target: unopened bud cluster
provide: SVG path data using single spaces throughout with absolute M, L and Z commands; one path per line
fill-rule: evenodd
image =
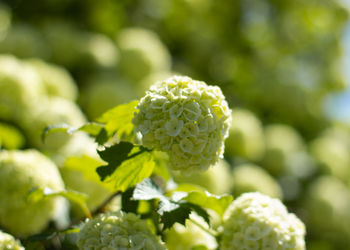
M 134 250 L 138 249 L 151 250 L 162 250 L 166 248 L 160 240 L 151 230 L 147 223 L 139 218 L 136 214 L 130 213 L 125 213 L 121 211 L 112 212 L 100 214 L 92 220 L 89 221 L 84 225 L 79 234 L 78 245 L 79 249 L 84 250 L 111 249 L 123 249 L 127 250 L 130 249 Z
M 135 114 L 133 121 L 136 131 L 142 133 L 142 142 L 144 146 L 162 151 L 168 152 L 174 169 L 189 173 L 198 170 L 205 170 L 211 165 L 215 164 L 222 155 L 224 150 L 224 140 L 228 136 L 228 132 L 231 122 L 231 111 L 219 87 L 215 86 L 208 86 L 204 82 L 193 80 L 188 77 L 178 76 L 174 76 L 153 86 L 140 101 L 138 106 L 139 112 Z
M 305 250 L 305 240 L 304 242 L 305 229 L 304 225 L 294 214 L 288 213 L 287 209 L 278 199 L 274 199 L 259 193 L 245 193 L 234 201 L 228 210 L 226 216 L 226 220 L 224 224 L 224 230 L 220 249 L 224 250 L 229 249 L 248 249 L 271 250 Z

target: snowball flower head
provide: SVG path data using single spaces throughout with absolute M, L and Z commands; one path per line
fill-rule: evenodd
M 289 157 L 304 150 L 304 142 L 300 134 L 292 127 L 288 125 L 280 124 L 271 124 L 265 127 L 265 141 L 266 145 L 265 154 L 262 161 L 264 166 L 271 174 L 275 175 L 279 175 L 283 174 L 286 170 L 288 162 Z
M 65 123 L 75 127 L 79 127 L 85 123 L 86 119 L 83 113 L 77 104 L 69 100 L 59 97 L 51 97 L 53 98 L 43 99 L 41 105 L 34 108 L 29 112 L 21 117 L 23 131 L 25 132 L 31 145 L 43 151 L 55 151 L 68 144 L 72 137 L 63 132 L 59 133 L 49 134 L 46 138 L 44 143 L 41 139 L 42 132 L 48 125 Z
M 170 70 L 171 64 L 171 59 L 170 54 L 166 46 L 162 42 L 156 33 L 152 32 L 151 30 L 139 28 L 125 28 L 119 32 L 117 39 L 117 43 L 121 53 L 119 68 L 124 76 L 133 82 L 137 82 L 144 79 L 146 77 L 155 72 L 167 71 Z
M 232 109 L 232 118 L 233 116 L 232 124 L 229 131 L 229 136 L 226 142 L 225 149 L 228 154 L 234 156 L 239 156 L 245 158 L 249 160 L 255 161 L 259 160 L 263 156 L 265 148 L 263 130 L 261 122 L 255 114 L 248 110 L 239 108 Z
M 304 240 L 305 230 L 304 224 L 293 214 L 288 213 L 287 209 L 278 199 L 274 199 L 259 193 L 245 193 L 235 200 L 226 212 L 225 217 L 223 237 L 220 244 L 222 250 L 230 249 L 269 250 L 305 250 L 305 242 Z
M 333 176 L 322 176 L 312 181 L 307 190 L 305 198 L 303 202 L 303 208 L 306 212 L 308 216 L 309 231 L 321 235 L 326 238 L 328 237 L 335 241 L 347 241 L 350 236 L 350 216 L 349 212 L 350 208 L 350 192 L 347 185 L 340 180 L 340 179 Z M 334 232 L 334 237 L 327 236 L 330 232 Z
M 243 193 L 252 192 L 259 192 L 267 195 L 274 198 L 282 198 L 282 190 L 277 181 L 264 169 L 256 165 L 247 163 L 234 167 L 232 176 L 230 180 L 234 183 L 233 188 L 233 195 L 237 196 Z
M 132 249 L 134 250 L 138 249 L 151 250 L 166 249 L 164 245 L 160 240 L 151 230 L 147 223 L 139 218 L 136 214 L 130 213 L 125 213 L 121 211 L 114 212 L 109 212 L 99 215 L 93 219 L 85 223 L 80 232 L 77 244 L 79 249 L 86 250 L 109 249 Z
M 20 243 L 19 241 L 15 239 L 12 235 L 5 233 L 1 231 L 0 232 L 0 249 L 3 250 L 24 250 L 24 248 Z
M 78 93 L 78 89 L 75 82 L 66 69 L 57 65 L 51 64 L 39 59 L 30 59 L 24 62 L 32 67 L 37 73 L 42 80 L 44 88 L 48 96 L 57 97 L 61 97 L 73 101 L 77 100 Z
M 189 173 L 207 169 L 210 165 L 214 165 L 222 155 L 224 150 L 224 140 L 228 136 L 228 132 L 231 122 L 231 111 L 219 87 L 215 86 L 208 86 L 204 82 L 193 80 L 189 77 L 175 76 L 164 81 L 160 81 L 152 87 L 140 101 L 138 106 L 139 112 L 135 114 L 133 121 L 136 131 L 142 133 L 142 142 L 145 147 L 152 148 L 169 153 L 173 169 L 180 170 L 184 173 Z
M 11 55 L 0 55 L 0 118 L 7 120 L 12 120 L 17 122 L 25 113 L 29 112 L 40 103 L 40 96 L 45 93 L 42 82 L 38 74 L 31 66 L 23 64 L 22 61 Z
M 50 198 L 38 201 L 32 201 L 28 199 L 29 192 L 35 188 L 49 188 L 54 191 L 60 191 L 64 190 L 64 185 L 56 165 L 44 155 L 35 150 L 31 150 L 19 151 L 16 150 L 12 151 L 0 151 L 0 226 L 16 236 L 24 236 L 39 233 L 46 227 L 50 220 L 55 218 L 65 208 L 66 204 L 65 200 L 61 197 Z

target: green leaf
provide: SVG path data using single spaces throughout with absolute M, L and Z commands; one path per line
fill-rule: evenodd
M 24 146 L 25 140 L 24 136 L 21 133 L 18 129 L 13 126 L 4 123 L 0 123 L 0 146 L 1 146 L 7 149 L 18 149 Z
M 137 210 L 139 205 L 139 201 L 137 200 L 132 199 L 133 194 L 134 192 L 134 188 L 130 188 L 128 189 L 122 193 L 121 199 L 121 203 L 122 207 L 121 209 L 126 212 L 138 213 L 137 212 Z
M 41 241 L 41 242 L 50 240 L 60 235 L 71 234 L 75 234 L 79 232 L 80 230 L 80 228 L 76 228 L 78 227 L 74 228 L 70 228 L 59 231 L 53 231 L 45 232 L 38 234 L 32 235 L 25 239 L 25 241 L 28 241 L 28 244 L 24 245 L 26 246 L 26 250 L 29 245 L 30 244 L 34 244 L 31 246 L 39 246 L 35 244 L 32 243 Z M 30 248 L 33 249 L 46 249 L 44 248 Z M 66 249 L 65 247 L 64 249 Z
M 40 242 L 35 240 L 35 238 L 33 239 L 32 240 L 30 236 L 29 238 L 23 241 L 22 242 L 26 250 L 45 250 L 45 248 L 43 244 L 43 243 Z
M 131 151 L 134 147 L 134 145 L 128 142 L 120 142 L 120 143 L 112 146 L 102 151 L 98 151 L 98 153 L 102 159 L 108 163 L 108 165 L 99 167 L 96 170 L 102 181 L 106 179 L 108 176 L 112 175 L 115 170 L 121 165 L 123 161 L 127 160 Z
M 101 182 L 100 178 L 95 169 L 103 164 L 103 161 L 99 160 L 96 159 L 86 155 L 81 155 L 83 156 L 75 156 L 67 158 L 64 164 L 64 168 L 68 170 L 70 170 L 77 171 L 83 175 L 85 179 L 99 184 L 104 186 L 104 187 L 112 192 L 114 191 L 114 186 L 110 184 L 105 182 Z
M 38 188 L 34 189 L 28 194 L 27 199 L 30 202 L 38 202 L 44 199 L 45 199 L 58 196 L 64 197 L 70 201 L 75 203 L 79 205 L 84 212 L 87 217 L 91 217 L 91 216 L 86 204 L 88 197 L 86 194 L 81 193 L 71 190 L 55 191 L 47 187 L 43 188 Z
M 36 234 L 31 236 L 26 239 L 29 241 L 34 241 L 32 242 L 39 241 L 43 241 L 50 240 L 57 236 L 58 234 L 58 232 L 54 232 L 56 231 L 52 232 L 44 232 L 40 234 Z
M 176 209 L 180 207 L 180 205 L 178 203 L 165 198 L 166 199 L 161 199 L 161 201 L 159 203 L 159 207 L 157 211 L 160 215 L 163 215 L 164 213 L 171 212 L 171 211 Z
M 88 198 L 89 197 L 85 194 L 71 190 L 64 190 L 66 191 L 54 192 L 56 193 L 51 193 L 50 196 L 61 196 L 67 198 L 69 201 L 74 202 L 80 204 L 82 204 L 86 202 Z
M 108 139 L 107 131 L 104 129 L 106 128 L 102 128 L 95 138 L 95 140 L 99 145 L 103 145 L 107 142 L 109 138 Z
M 183 212 L 183 217 L 179 217 L 180 219 L 185 217 L 187 213 L 187 211 L 193 211 L 203 218 L 208 224 L 208 226 L 210 222 L 209 217 L 209 215 L 206 210 L 199 206 L 199 205 L 186 201 L 185 198 L 189 195 L 185 192 L 172 192 L 172 194 L 171 198 L 168 198 L 164 196 L 162 196 L 160 203 L 158 212 L 161 216 L 163 222 L 166 222 L 163 220 L 167 220 L 169 219 L 171 221 L 166 221 L 167 225 L 171 225 L 171 227 L 173 223 L 178 222 L 184 225 L 181 220 L 177 221 L 174 221 L 173 219 L 172 213 L 175 213 L 175 215 L 178 213 Z
M 174 192 L 186 192 L 188 193 L 192 191 L 202 191 L 206 190 L 202 187 L 198 185 L 186 183 L 181 183 L 177 185 L 177 186 L 174 190 L 170 190 L 169 192 L 170 194 Z
M 38 202 L 45 198 L 46 198 L 45 193 L 45 192 L 48 192 L 49 193 L 53 191 L 49 188 L 35 188 L 34 189 L 30 191 L 27 197 L 28 202 L 34 202 L 32 203 Z M 44 190 L 46 189 L 46 191 Z
M 43 142 L 44 142 L 47 136 L 53 133 L 61 132 L 65 132 L 71 135 L 76 132 L 81 131 L 85 132 L 92 136 L 96 138 L 98 138 L 103 130 L 104 130 L 104 126 L 105 125 L 94 122 L 90 122 L 85 124 L 80 127 L 74 127 L 64 123 L 60 124 L 55 124 L 47 126 L 43 131 L 41 137 Z
M 96 142 L 102 145 L 110 139 L 116 135 L 117 141 L 133 141 L 134 136 L 132 120 L 134 115 L 135 108 L 139 101 L 134 101 L 127 104 L 120 105 L 108 111 L 96 120 L 99 122 L 93 122 L 87 123 L 80 127 L 76 128 L 64 123 L 62 124 L 56 124 L 48 126 L 44 129 L 41 136 L 43 143 L 49 134 L 57 132 L 65 132 L 71 135 L 75 132 L 79 131 L 83 131 L 89 134 L 95 138 Z
M 174 223 L 179 223 L 183 225 L 185 225 L 186 219 L 188 219 L 191 212 L 191 209 L 188 207 L 177 205 L 172 209 L 167 211 L 163 211 L 163 213 L 161 216 L 161 224 L 162 222 L 164 226 L 164 230 L 172 227 Z
M 141 183 L 137 184 L 134 190 L 133 194 L 132 199 L 137 200 L 145 200 L 160 199 L 158 211 L 157 209 L 158 214 L 167 217 L 167 213 L 171 213 L 174 210 L 178 209 L 180 206 L 176 201 L 163 195 L 162 191 L 151 179 L 147 178 L 148 179 L 144 179 Z M 166 215 L 163 214 L 166 213 Z
M 104 125 L 102 124 L 97 123 L 93 122 L 90 122 L 83 125 L 77 130 L 82 131 L 83 131 L 89 134 L 94 137 L 97 137 L 101 131 L 104 127 Z
M 76 228 L 70 228 L 60 231 L 61 234 L 73 234 L 78 233 L 80 232 L 80 228 L 78 227 L 74 227 Z
M 57 196 L 62 196 L 73 202 L 84 202 L 89 198 L 85 194 L 70 190 L 70 191 L 65 190 L 63 191 L 55 191 L 47 187 L 45 188 L 38 188 L 31 191 L 27 197 L 29 201 L 33 202 L 37 202 L 42 199 Z
M 129 154 L 134 147 L 135 146 L 131 143 L 127 142 L 121 142 L 118 144 L 116 144 L 110 147 L 108 147 L 101 151 L 98 151 L 99 156 L 105 161 L 112 165 L 117 165 L 127 158 Z
M 187 207 L 191 209 L 192 210 L 197 213 L 197 215 L 201 216 L 207 223 L 209 226 L 210 222 L 209 215 L 207 211 L 200 206 L 199 205 L 188 202 L 183 202 L 185 203 L 181 203 L 181 206 Z
M 178 223 L 185 225 L 186 219 L 189 219 L 189 214 L 193 211 L 203 218 L 209 225 L 209 215 L 204 209 L 197 205 L 185 201 L 177 202 L 161 200 L 158 212 L 161 216 L 161 221 L 164 225 L 164 230 L 173 226 L 173 224 Z
M 86 155 L 82 155 L 80 156 L 76 156 L 68 157 L 64 163 L 64 167 L 70 170 L 75 170 L 80 172 L 83 173 L 84 177 L 87 179 L 94 181 L 97 179 L 99 179 L 97 174 L 95 172 L 96 167 L 100 166 L 103 162 L 92 157 Z M 93 171 L 90 170 L 94 169 L 93 170 Z
M 134 190 L 132 198 L 136 200 L 142 200 L 161 199 L 166 199 L 163 194 L 159 187 L 150 179 L 148 177 L 141 182 L 137 184 Z
M 219 196 L 208 193 L 210 192 L 204 191 L 193 191 L 188 194 L 188 196 L 183 198 L 183 200 L 185 200 L 191 203 L 205 208 L 210 209 L 216 212 L 222 217 L 225 211 L 230 204 L 233 200 L 233 197 L 230 195 L 223 195 Z
M 131 151 L 127 159 L 122 162 L 119 166 L 115 167 L 112 175 L 110 175 L 106 181 L 114 184 L 116 191 L 124 191 L 131 187 L 132 187 L 139 183 L 144 179 L 149 177 L 152 174 L 155 164 L 152 154 L 146 149 L 142 147 L 135 147 Z M 110 173 L 114 165 L 108 165 L 106 169 L 103 169 L 103 167 L 98 168 L 97 171 L 100 171 L 99 175 L 103 171 Z
M 64 123 L 61 124 L 56 124 L 47 126 L 43 131 L 41 135 L 41 138 L 44 143 L 46 138 L 49 134 L 60 132 L 65 132 L 71 135 L 78 130 L 76 128 Z
M 134 127 L 132 123 L 132 120 L 134 116 L 135 109 L 139 101 L 133 101 L 127 104 L 120 105 L 106 112 L 100 117 L 96 121 L 105 124 L 105 128 L 109 138 L 117 134 L 118 139 L 121 140 L 129 141 L 133 140 L 134 135 L 133 132 Z
M 172 226 L 175 222 L 185 225 L 185 221 L 189 218 L 189 216 L 192 210 L 200 216 L 209 224 L 209 215 L 204 209 L 197 205 L 180 199 L 186 194 L 182 194 L 177 197 L 179 198 L 174 197 L 170 200 L 163 196 L 159 203 L 159 207 L 158 212 L 161 217 L 161 222 L 164 223 L 164 230 Z
M 159 207 L 157 211 L 160 216 L 161 221 L 164 225 L 164 230 L 171 227 L 175 222 L 185 225 L 185 222 L 189 217 L 192 210 L 200 216 L 209 224 L 209 215 L 206 210 L 199 205 L 187 201 L 184 198 L 188 197 L 188 193 L 182 192 L 173 192 L 171 197 L 166 197 L 161 190 L 151 179 L 147 178 L 140 183 L 136 185 L 132 198 L 135 200 L 148 200 L 159 199 Z

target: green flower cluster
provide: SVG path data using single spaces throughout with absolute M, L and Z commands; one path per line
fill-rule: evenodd
M 266 170 L 262 168 L 257 165 L 247 163 L 236 166 L 233 170 L 232 178 L 233 186 L 233 193 L 235 197 L 243 193 L 252 192 L 259 192 L 274 198 L 282 199 L 282 192 L 281 188 L 278 183 Z
M 24 250 L 24 248 L 19 241 L 15 239 L 12 235 L 5 233 L 1 231 L 0 232 L 0 249 L 3 250 Z
M 320 176 L 311 183 L 305 193 L 305 198 L 302 205 L 308 225 L 309 232 L 314 235 L 320 235 L 322 239 L 330 242 L 336 245 L 339 245 L 339 250 L 342 244 L 348 245 L 348 240 L 350 236 L 350 192 L 347 185 L 345 184 L 339 179 L 333 176 Z
M 65 123 L 77 128 L 87 122 L 84 114 L 78 105 L 74 102 L 78 95 L 78 89 L 76 84 L 67 70 L 62 67 L 44 61 L 39 59 L 20 59 L 11 55 L 0 55 L 0 120 L 4 122 L 4 125 L 13 124 L 23 135 L 25 142 L 25 146 L 29 148 L 35 148 L 43 152 L 53 160 L 60 169 L 62 177 L 67 188 L 86 193 L 89 197 L 88 207 L 93 210 L 105 200 L 110 193 L 101 184 L 96 172 L 96 178 L 99 181 L 89 181 L 83 175 L 81 170 L 75 170 L 67 169 L 64 164 L 68 157 L 86 155 L 95 159 L 99 159 L 94 141 L 88 135 L 77 133 L 73 135 L 69 135 L 64 132 L 59 132 L 48 134 L 43 142 L 41 136 L 43 131 L 47 126 Z M 7 149 L 11 149 L 9 141 L 14 145 L 24 145 L 15 142 L 14 138 L 6 141 L 2 138 L 1 145 Z M 21 148 L 17 146 L 13 148 Z
M 171 57 L 167 48 L 162 42 L 156 33 L 146 29 L 138 28 L 125 28 L 119 32 L 116 40 L 120 51 L 120 62 L 119 67 L 121 72 L 125 77 L 133 82 L 137 82 L 154 72 L 158 72 L 169 71 L 171 67 Z
M 55 151 L 68 144 L 72 137 L 63 133 L 51 134 L 46 138 L 44 143 L 41 138 L 42 131 L 49 125 L 56 124 L 65 123 L 75 127 L 78 127 L 82 125 L 86 122 L 86 118 L 78 106 L 73 102 L 64 98 L 58 97 L 42 98 L 42 106 L 38 106 L 29 111 L 32 113 L 22 115 L 22 126 L 31 144 L 37 148 L 44 151 Z
M 300 135 L 296 129 L 288 125 L 282 124 L 271 124 L 265 127 L 265 154 L 262 160 L 262 164 L 272 175 L 277 176 L 285 174 L 290 157 L 294 156 L 294 155 L 303 151 L 304 149 L 304 143 L 303 139 Z
M 86 80 L 85 85 L 80 94 L 80 98 L 79 102 L 85 112 L 92 121 L 102 115 L 105 111 L 123 103 L 126 103 L 136 98 L 137 97 L 136 92 L 134 86 L 127 81 L 121 78 L 122 77 L 117 78 L 114 73 L 104 73 L 96 74 L 91 76 Z
M 66 204 L 60 197 L 41 200 L 37 202 L 28 200 L 28 193 L 35 188 L 49 188 L 55 191 L 60 191 L 64 189 L 64 184 L 55 164 L 45 156 L 36 150 L 27 150 L 25 151 L 0 151 L 0 225 L 14 235 L 24 236 L 39 233 L 45 228 L 50 220 L 57 216 L 60 211 Z
M 109 249 L 130 249 L 134 250 L 138 249 L 151 250 L 156 250 L 165 249 L 164 245 L 151 230 L 147 223 L 139 218 L 136 214 L 130 213 L 125 213 L 121 211 L 114 212 L 109 212 L 99 215 L 93 219 L 85 223 L 80 232 L 77 244 L 79 249 L 86 250 Z
M 41 79 L 47 94 L 50 97 L 61 97 L 67 99 L 71 101 L 76 101 L 78 94 L 78 89 L 73 79 L 65 68 L 52 64 L 46 62 L 38 59 L 31 59 L 23 62 L 34 68 L 33 69 L 37 72 Z
M 232 156 L 237 156 L 245 158 L 254 161 L 260 160 L 264 153 L 265 148 L 263 128 L 261 122 L 255 114 L 248 110 L 240 108 L 236 108 L 232 110 L 232 118 L 233 116 L 232 124 L 229 131 L 229 136 L 225 144 L 225 152 Z
M 23 115 L 23 111 L 32 110 L 35 106 L 39 105 L 40 98 L 45 92 L 40 78 L 36 71 L 31 67 L 22 63 L 21 61 L 10 55 L 0 55 L 0 62 L 0 118 L 7 120 L 16 121 Z
M 245 193 L 235 200 L 228 209 L 225 215 L 224 230 L 221 245 L 221 250 L 233 249 L 280 250 L 305 250 L 305 245 L 304 237 L 305 233 L 305 225 L 293 214 L 288 213 L 287 209 L 278 199 L 274 199 L 259 193 Z
M 77 96 L 77 88 L 73 80 L 67 71 L 60 67 L 36 59 L 26 60 L 22 60 L 10 55 L 0 55 L 0 120 L 9 121 L 14 123 L 20 128 L 27 138 L 29 146 L 37 148 L 44 151 L 51 150 L 56 150 L 65 144 L 69 141 L 69 137 L 60 135 L 59 136 L 49 135 L 45 145 L 42 141 L 40 136 L 44 128 L 53 124 L 66 123 L 77 127 L 86 122 L 86 118 L 78 106 L 73 102 Z
M 350 148 L 350 139 L 346 138 L 346 134 L 337 136 L 334 130 L 333 134 L 331 131 L 326 131 L 310 143 L 310 151 L 312 155 L 320 167 L 322 172 L 333 175 L 346 182 L 349 180 L 350 174 L 349 166 L 350 164 L 350 156 L 349 152 Z
M 208 86 L 204 82 L 193 80 L 188 77 L 178 76 L 174 76 L 151 87 L 144 97 L 140 101 L 138 106 L 139 112 L 135 114 L 133 121 L 136 131 L 142 133 L 142 142 L 144 146 L 167 152 L 169 153 L 172 163 L 173 169 L 189 173 L 208 169 L 209 165 L 214 165 L 222 155 L 224 150 L 224 140 L 228 136 L 228 132 L 231 122 L 231 111 L 219 87 L 215 86 Z

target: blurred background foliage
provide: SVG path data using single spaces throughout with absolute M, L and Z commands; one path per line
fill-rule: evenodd
M 1 0 L 0 5 L 0 136 L 1 147 L 9 149 L 34 147 L 51 156 L 59 166 L 67 185 L 85 177 L 78 169 L 63 163 L 69 155 L 89 154 L 91 164 L 97 158 L 92 141 L 86 135 L 48 138 L 49 142 L 43 146 L 39 137 L 42 129 L 49 124 L 64 122 L 77 126 L 89 120 L 93 120 L 110 108 L 140 97 L 151 84 L 174 74 L 183 74 L 221 87 L 233 111 L 233 124 L 226 145 L 225 161 L 212 168 L 210 174 L 192 181 L 207 188 L 214 193 L 232 192 L 235 196 L 243 192 L 258 191 L 280 198 L 306 223 L 308 232 L 307 239 L 308 249 L 343 250 L 350 249 L 350 124 L 332 118 L 338 106 L 330 110 L 324 108 L 330 97 L 344 92 L 349 82 L 344 71 L 344 58 L 347 45 L 343 38 L 349 23 L 349 8 L 345 1 L 330 0 L 229 0 L 225 1 L 199 0 Z M 89 177 L 80 188 L 96 182 L 96 176 Z M 191 178 L 175 176 L 177 182 L 191 182 Z M 84 191 L 92 196 L 99 196 L 97 189 Z M 110 191 L 101 184 L 100 188 L 108 195 Z M 220 181 L 230 184 L 220 186 Z

